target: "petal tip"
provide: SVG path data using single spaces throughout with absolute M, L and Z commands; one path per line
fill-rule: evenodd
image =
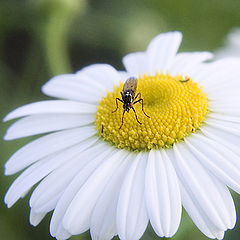
M 2 120 L 2 122 L 6 122 L 10 120 L 11 120 L 11 113 L 8 113 Z
M 11 208 L 14 204 L 15 202 L 9 200 L 9 199 L 7 192 L 4 198 L 4 203 L 6 204 L 7 208 Z
M 50 82 L 46 82 L 41 88 L 42 94 L 43 92 L 46 96 L 47 93 L 47 90 L 49 83 Z
M 14 133 L 11 131 L 10 130 L 11 127 L 8 129 L 7 130 L 4 136 L 3 135 L 3 140 L 8 141 L 15 139 L 14 137 Z
M 3 140 L 8 141 L 9 140 L 8 133 L 7 131 L 3 137 Z
M 7 161 L 4 167 L 4 175 L 7 176 L 14 174 L 13 173 L 11 170 L 11 168 L 9 166 L 8 161 Z

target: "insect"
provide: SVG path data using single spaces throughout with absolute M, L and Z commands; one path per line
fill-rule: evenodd
M 129 112 L 131 108 L 134 111 L 136 119 L 139 124 L 143 124 L 138 120 L 136 112 L 133 106 L 135 104 L 139 102 L 141 102 L 142 104 L 142 110 L 145 115 L 149 118 L 151 118 L 145 112 L 143 108 L 143 100 L 141 97 L 141 93 L 140 92 L 135 96 L 136 91 L 137 87 L 137 78 L 131 77 L 127 79 L 123 86 L 123 90 L 121 93 L 122 99 L 118 98 L 116 98 L 116 111 L 115 109 L 112 113 L 116 112 L 118 108 L 118 102 L 119 100 L 122 104 L 123 102 L 123 108 L 122 123 L 119 128 L 120 130 L 123 125 L 124 121 L 124 115 L 126 111 Z M 138 96 L 140 99 L 137 100 Z
M 186 79 L 178 80 L 183 83 L 190 81 L 189 80 L 191 79 L 187 78 Z

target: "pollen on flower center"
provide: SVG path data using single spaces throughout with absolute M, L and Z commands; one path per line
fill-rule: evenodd
M 158 74 L 154 76 L 145 76 L 138 78 L 136 94 L 140 91 L 144 106 L 144 110 L 150 117 L 149 119 L 142 110 L 142 104 L 139 102 L 133 105 L 136 111 L 137 117 L 142 124 L 139 124 L 132 109 L 124 114 L 124 123 L 120 129 L 118 128 L 122 125 L 123 104 L 119 101 L 117 111 L 113 113 L 116 108 L 116 98 L 121 98 L 121 92 L 123 88 L 123 84 L 121 81 L 120 86 L 115 86 L 113 92 L 108 92 L 107 96 L 101 99 L 96 115 L 95 125 L 99 135 L 105 140 L 120 148 L 124 148 L 130 150 L 148 150 L 153 148 L 158 149 L 164 147 L 171 147 L 173 143 L 178 142 L 199 128 L 203 121 L 206 115 L 208 106 L 207 96 L 198 85 L 189 78 L 184 80 L 180 75 L 173 77 L 168 74 Z

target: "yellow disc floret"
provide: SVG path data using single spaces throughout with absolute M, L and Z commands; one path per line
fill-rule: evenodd
M 116 108 L 116 98 L 122 99 L 121 94 L 123 87 L 122 81 L 119 86 L 115 86 L 113 92 L 108 92 L 106 97 L 102 97 L 96 115 L 95 125 L 99 135 L 105 140 L 119 148 L 124 148 L 130 150 L 148 150 L 153 148 L 157 149 L 165 147 L 171 147 L 173 143 L 181 141 L 187 136 L 198 129 L 202 123 L 206 115 L 208 106 L 207 96 L 197 84 L 189 78 L 184 79 L 180 75 L 173 77 L 168 74 L 158 74 L 154 76 L 147 76 L 139 77 L 137 83 L 137 88 L 135 96 L 140 92 L 143 100 L 144 111 L 151 117 L 149 119 L 142 110 L 142 105 L 141 101 L 133 105 L 140 123 L 137 122 L 134 112 L 132 109 L 124 114 L 124 123 L 120 129 L 118 128 L 122 125 L 123 104 L 119 101 L 117 111 L 113 113 Z

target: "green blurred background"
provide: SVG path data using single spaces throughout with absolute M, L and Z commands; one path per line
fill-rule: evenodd
M 50 78 L 57 74 L 73 72 L 89 64 L 100 62 L 105 62 L 111 64 L 119 69 L 123 69 L 121 59 L 127 52 L 144 50 L 151 39 L 160 32 L 178 30 L 183 32 L 183 42 L 179 51 L 200 51 L 204 50 L 213 51 L 223 45 L 224 36 L 234 27 L 240 26 L 240 0 L 204 0 L 200 1 L 188 0 L 121 0 L 30 0 L 0 0 L 0 110 L 1 118 L 14 108 L 30 102 L 47 99 L 40 91 L 41 86 Z M 1 141 L 0 156 L 0 239 L 14 240 L 43 239 L 52 239 L 48 232 L 50 213 L 36 229 L 29 225 L 28 216 L 29 212 L 28 201 L 29 195 L 15 204 L 11 209 L 7 209 L 3 202 L 4 195 L 13 180 L 17 176 L 4 177 L 4 162 L 21 146 L 28 142 L 30 138 L 7 142 Z M 193 224 L 185 212 L 178 233 L 171 239 L 207 239 Z M 240 239 L 239 216 L 234 230 L 226 232 L 225 239 Z M 158 239 L 150 226 L 142 239 Z M 240 199 L 237 194 L 233 194 L 237 208 L 238 216 L 240 213 Z M 89 232 L 70 239 L 89 239 Z M 1 124 L 0 132 L 2 137 L 9 123 Z

